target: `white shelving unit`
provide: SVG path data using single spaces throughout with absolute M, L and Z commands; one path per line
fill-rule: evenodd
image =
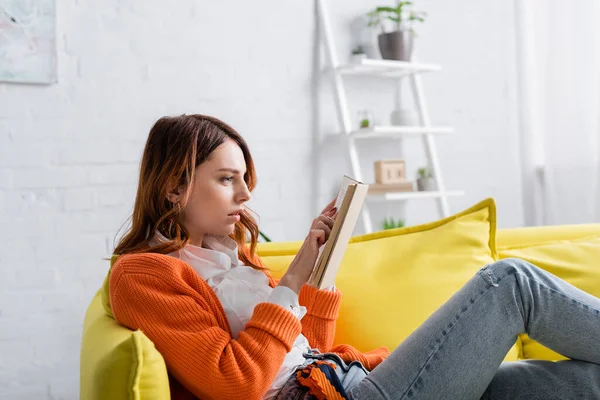
M 396 137 L 400 138 L 405 137 L 423 136 L 427 134 L 435 135 L 452 133 L 454 129 L 447 127 L 438 127 L 406 126 L 376 126 L 372 128 L 351 131 L 348 135 L 356 139 L 387 138 L 392 138 Z
M 414 192 L 390 192 L 383 194 L 374 194 L 370 195 L 370 201 L 393 201 L 404 200 L 419 199 L 440 198 L 443 196 L 460 196 L 465 194 L 461 191 L 448 191 L 444 192 L 436 191 L 430 191 L 424 192 L 416 191 Z
M 319 19 L 323 35 L 325 50 L 330 67 L 341 134 L 345 137 L 353 176 L 357 180 L 368 183 L 364 179 L 356 145 L 357 140 L 384 138 L 404 139 L 410 137 L 421 137 L 429 166 L 432 168 L 438 191 L 428 192 L 391 192 L 370 194 L 367 203 L 363 206 L 362 215 L 364 229 L 368 233 L 373 231 L 373 227 L 368 203 L 428 199 L 436 199 L 439 217 L 450 216 L 448 197 L 462 195 L 462 191 L 447 191 L 443 179 L 443 175 L 439 164 L 435 142 L 435 135 L 449 134 L 453 132 L 452 128 L 432 126 L 422 86 L 421 73 L 440 71 L 441 66 L 426 63 L 386 60 L 365 59 L 359 62 L 342 65 L 338 62 L 325 0 L 317 0 Z M 352 76 L 367 76 L 398 80 L 405 78 L 409 81 L 411 90 L 416 106 L 420 124 L 416 126 L 377 126 L 367 129 L 353 130 L 343 78 Z
M 359 63 L 355 63 L 334 67 L 338 72 L 344 75 L 360 75 L 377 76 L 385 78 L 392 78 L 396 79 L 417 73 L 437 71 L 441 70 L 441 66 L 433 64 L 414 63 L 412 62 L 387 60 L 371 59 L 364 59 Z

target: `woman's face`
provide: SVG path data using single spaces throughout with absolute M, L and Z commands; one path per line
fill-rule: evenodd
M 208 160 L 196 168 L 192 191 L 188 202 L 182 211 L 182 223 L 191 236 L 191 244 L 201 246 L 205 234 L 225 236 L 233 234 L 235 223 L 241 220 L 239 214 L 243 209 L 245 203 L 251 199 L 251 195 L 243 178 L 246 172 L 246 164 L 242 150 L 233 140 L 229 139 L 215 149 Z

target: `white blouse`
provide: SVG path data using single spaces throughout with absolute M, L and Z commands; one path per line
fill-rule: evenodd
M 256 305 L 262 302 L 269 302 L 280 305 L 291 312 L 300 320 L 306 313 L 306 308 L 298 304 L 298 296 L 293 290 L 284 286 L 270 287 L 268 277 L 262 272 L 245 265 L 238 259 L 238 252 L 237 243 L 230 237 L 206 235 L 201 247 L 190 245 L 169 255 L 179 259 L 190 265 L 208 284 L 216 294 L 223 307 L 234 338 L 237 339 L 252 315 Z M 286 356 L 280 369 L 272 385 L 266 393 L 263 399 L 272 399 L 294 371 L 296 367 L 305 362 L 303 355 L 309 348 L 309 343 L 305 336 L 300 334 L 296 339 L 291 350 Z M 166 240 L 162 235 L 158 234 L 161 239 Z

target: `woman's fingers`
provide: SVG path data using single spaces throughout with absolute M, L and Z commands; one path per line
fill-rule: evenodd
M 325 239 L 326 241 L 331 232 L 331 228 L 328 224 L 323 221 L 320 221 L 316 224 L 315 229 L 319 229 L 324 231 L 325 233 Z
M 336 198 L 335 198 L 325 207 L 321 213 L 321 214 L 325 214 L 331 210 L 334 206 L 337 199 L 337 195 Z
M 337 208 L 335 207 L 335 203 L 336 199 L 333 199 L 326 207 L 323 211 L 318 217 L 314 219 L 309 234 L 316 242 L 320 246 L 326 242 L 330 235 L 332 228 L 334 224 L 337 213 Z
M 332 228 L 334 224 L 335 220 L 335 219 L 330 216 L 324 215 L 322 215 L 318 217 L 316 222 L 322 222 L 326 224 L 329 228 Z
M 316 240 L 318 246 L 321 246 L 325 241 L 325 233 L 323 230 L 319 229 L 314 229 L 310 231 L 309 236 Z

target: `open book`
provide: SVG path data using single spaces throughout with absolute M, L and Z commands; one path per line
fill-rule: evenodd
M 325 244 L 320 247 L 318 256 L 310 278 L 307 283 L 320 289 L 333 285 L 340 265 L 349 241 L 352 234 L 368 191 L 369 185 L 357 181 L 347 176 L 344 176 L 336 199 L 337 215 L 329 237 Z

